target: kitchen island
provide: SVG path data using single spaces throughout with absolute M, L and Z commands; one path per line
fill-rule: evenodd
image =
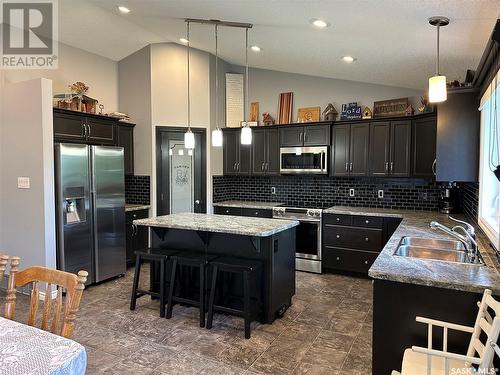
M 451 240 L 452 238 L 443 232 L 430 229 L 430 221 L 436 221 L 449 227 L 456 225 L 445 215 L 429 211 L 415 211 L 357 207 L 333 207 L 323 212 L 340 215 L 376 216 L 402 219 L 400 223 L 390 237 L 368 272 L 373 281 L 373 336 L 372 375 L 383 375 L 390 374 L 392 370 L 400 370 L 404 350 L 414 345 L 427 347 L 427 326 L 415 321 L 415 316 L 422 316 L 469 326 L 473 326 L 477 312 L 476 302 L 480 300 L 485 288 L 491 289 L 496 296 L 500 296 L 500 266 L 498 261 L 485 238 L 478 232 L 478 239 L 480 252 L 485 264 L 479 265 L 394 255 L 403 237 L 413 237 Z M 453 332 L 450 336 L 448 344 L 449 350 L 459 353 L 465 353 L 470 339 L 470 335 Z M 442 330 L 435 328 L 434 333 L 435 340 L 434 347 L 440 349 L 442 342 Z
M 153 248 L 165 248 L 183 251 L 195 251 L 209 255 L 217 255 L 262 261 L 262 271 L 251 291 L 252 298 L 262 305 L 261 323 L 272 323 L 277 316 L 282 314 L 291 304 L 292 297 L 295 293 L 295 228 L 299 223 L 295 221 L 222 215 L 201 214 L 193 213 L 180 213 L 137 220 L 133 221 L 135 225 L 149 227 L 151 231 Z M 226 285 L 228 293 L 235 294 L 242 293 L 236 289 L 233 293 L 231 288 L 237 287 L 238 283 Z M 157 282 L 154 271 L 152 281 Z

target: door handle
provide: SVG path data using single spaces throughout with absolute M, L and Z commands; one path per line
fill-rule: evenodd
M 261 171 L 264 171 L 265 167 L 265 163 L 263 162 L 261 166 Z
M 91 133 L 91 129 L 90 125 L 87 124 L 88 133 L 87 134 L 87 138 L 90 137 Z
M 82 123 L 82 137 L 85 138 L 86 138 L 86 128 L 84 123 Z
M 431 168 L 433 175 L 436 175 L 436 169 L 437 159 L 435 159 L 433 163 Z
M 268 171 L 268 168 L 269 164 L 267 161 L 265 164 L 265 170 Z
M 347 172 L 350 170 L 348 168 L 349 164 L 347 161 L 345 164 L 345 171 Z
M 390 172 L 393 173 L 394 162 L 391 162 Z
M 302 142 L 303 138 L 303 134 L 301 131 L 299 134 L 299 141 Z
M 303 136 L 303 141 L 306 142 L 307 133 L 308 132 L 304 131 Z
M 200 204 L 200 200 L 195 200 L 195 204 L 199 205 Z
M 237 163 L 235 162 L 233 166 L 233 171 L 236 171 L 236 167 Z
M 389 171 L 389 163 L 387 162 L 385 162 L 385 170 L 387 174 Z
M 240 169 L 240 164 L 241 163 L 237 162 L 237 171 L 241 170 Z
M 321 171 L 324 171 L 325 170 L 324 161 L 325 153 L 323 152 L 321 152 L 320 157 L 320 167 Z
M 350 172 L 354 171 L 353 170 L 353 164 L 351 161 L 350 166 Z

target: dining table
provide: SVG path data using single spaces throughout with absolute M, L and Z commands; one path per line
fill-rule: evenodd
M 74 341 L 28 325 L 0 317 L 0 375 L 18 375 L 22 374 L 43 375 L 49 374 L 54 375 L 85 375 L 87 360 L 85 348 L 80 344 Z

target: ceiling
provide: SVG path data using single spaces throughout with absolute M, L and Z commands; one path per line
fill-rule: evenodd
M 59 0 L 60 40 L 65 43 L 118 61 L 148 44 L 169 41 L 178 42 L 179 38 L 185 36 L 185 17 L 223 20 L 254 23 L 254 27 L 250 32 L 250 43 L 264 48 L 260 53 L 249 52 L 250 65 L 254 67 L 326 77 L 420 89 L 426 88 L 428 77 L 435 73 L 436 48 L 436 30 L 426 22 L 429 16 L 444 15 L 451 19 L 450 25 L 441 30 L 441 72 L 451 80 L 464 78 L 466 69 L 476 68 L 500 11 L 500 0 L 256 0 Z M 221 28 L 219 34 L 220 57 L 233 64 L 244 64 L 244 30 Z M 205 25 L 191 25 L 191 46 L 213 53 L 214 47 L 213 27 Z M 311 18 L 321 18 L 330 22 L 332 26 L 320 30 L 308 23 Z M 358 59 L 353 64 L 346 64 L 339 58 L 350 54 Z M 132 10 L 128 15 L 119 14 L 117 4 L 126 6 Z

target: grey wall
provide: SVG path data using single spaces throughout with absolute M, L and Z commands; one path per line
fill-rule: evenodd
M 412 97 L 410 101 L 416 104 L 423 93 L 418 90 L 341 80 L 261 69 L 250 68 L 249 73 L 249 90 L 250 102 L 259 102 L 259 120 L 262 121 L 262 113 L 269 112 L 276 120 L 278 105 L 278 97 L 281 92 L 294 92 L 292 119 L 296 121 L 298 108 L 305 107 L 320 106 L 322 111 L 329 102 L 333 103 L 339 114 L 343 103 L 358 102 L 359 105 L 373 107 L 374 101 L 404 97 Z M 240 73 L 244 73 L 244 67 L 233 65 L 232 70 Z M 351 67 L 355 70 L 355 64 Z
M 55 233 L 55 214 L 53 152 L 52 84 L 50 80 L 42 78 L 18 83 L 6 84 L 3 88 L 3 110 L 1 119 L 0 158 L 1 223 L 0 230 L 0 249 L 10 255 L 20 256 L 22 268 L 38 265 L 56 268 Z M 18 176 L 29 177 L 31 182 L 31 189 L 17 189 L 17 180 Z

